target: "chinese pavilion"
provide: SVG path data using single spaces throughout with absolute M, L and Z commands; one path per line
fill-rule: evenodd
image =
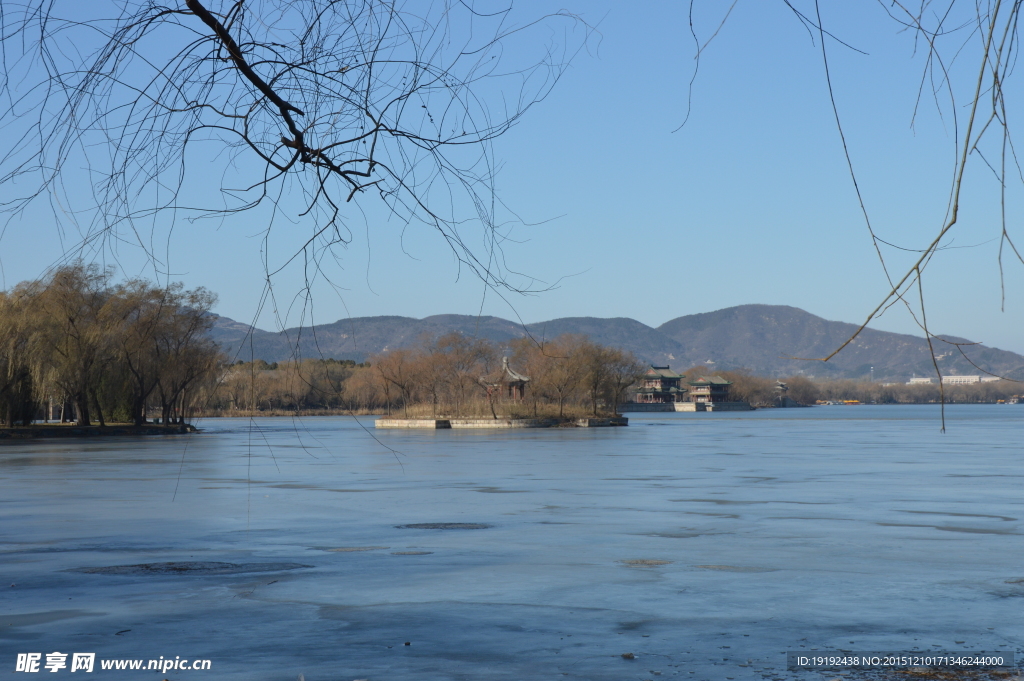
M 671 371 L 669 366 L 660 367 L 652 365 L 641 379 L 635 394 L 635 402 L 648 404 L 661 403 L 673 403 L 685 401 L 687 390 L 680 385 L 685 376 Z
M 518 373 L 511 369 L 507 357 L 502 357 L 502 368 L 497 372 L 488 376 L 481 377 L 480 382 L 486 389 L 489 397 L 497 395 L 503 396 L 513 401 L 522 401 L 525 396 L 526 384 L 530 381 L 529 377 Z
M 729 394 L 732 383 L 718 376 L 706 376 L 689 382 L 689 392 L 691 401 L 697 403 L 715 403 L 730 402 Z

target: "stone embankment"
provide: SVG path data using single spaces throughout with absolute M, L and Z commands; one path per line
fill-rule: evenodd
M 620 412 L 700 412 L 723 411 L 750 411 L 754 409 L 748 402 L 737 401 L 733 402 L 700 403 L 688 402 L 664 403 L 623 403 L 618 406 Z
M 524 418 L 442 419 L 412 419 L 383 417 L 376 420 L 376 428 L 412 429 L 498 429 L 572 427 L 615 427 L 628 425 L 628 419 L 624 417 L 549 418 Z

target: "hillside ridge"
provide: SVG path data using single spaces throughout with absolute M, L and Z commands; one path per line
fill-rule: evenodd
M 454 332 L 502 343 L 528 334 L 540 341 L 568 333 L 585 335 L 597 342 L 629 350 L 646 362 L 684 369 L 699 363 L 718 370 L 745 369 L 759 375 L 782 376 L 798 374 L 836 378 L 869 378 L 873 366 L 874 380 L 905 380 L 914 375 L 927 376 L 935 374 L 926 341 L 919 337 L 868 328 L 828 363 L 793 358 L 820 358 L 828 355 L 850 337 L 859 325 L 828 320 L 792 306 L 751 304 L 677 317 L 653 328 L 631 318 L 566 317 L 525 325 L 497 317 L 450 314 L 433 315 L 422 319 L 392 315 L 343 319 L 327 324 L 269 332 L 217 315 L 211 335 L 235 360 L 263 359 L 270 362 L 301 358 L 329 357 L 365 361 L 370 355 Z M 987 372 L 1024 380 L 1024 355 L 980 345 L 965 349 L 972 361 Z M 940 341 L 936 346 L 943 374 L 976 374 L 981 373 L 952 345 L 944 347 Z M 952 342 L 963 342 L 962 337 L 942 336 Z

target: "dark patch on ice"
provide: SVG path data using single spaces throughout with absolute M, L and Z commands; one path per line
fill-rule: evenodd
M 391 555 L 407 556 L 426 555 L 430 555 L 434 552 L 426 551 L 401 551 L 397 552 L 392 552 Z
M 1020 598 L 1024 597 L 1024 591 L 1017 591 L 1005 590 L 1001 591 L 1000 590 L 987 592 L 992 596 L 1003 599 L 1010 598 Z
M 760 573 L 777 571 L 777 568 L 771 568 L 748 566 L 714 565 L 695 565 L 691 567 L 702 569 L 718 571 L 744 573 Z
M 321 491 L 348 493 L 357 493 L 380 491 L 369 489 L 340 489 L 326 488 L 316 485 L 289 483 L 281 483 L 277 484 L 267 485 L 268 488 L 296 490 Z
M 702 536 L 706 533 L 694 532 L 681 532 L 677 533 L 665 532 L 654 532 L 650 533 L 642 533 L 637 536 L 641 536 L 671 538 L 693 538 Z
M 1021 534 L 1010 530 L 1006 530 L 983 528 L 978 528 L 951 526 L 944 526 L 924 524 L 909 524 L 893 523 L 877 522 L 876 525 L 890 527 L 908 527 L 931 528 L 942 531 L 978 534 L 1013 535 Z
M 673 561 L 654 559 L 630 559 L 628 560 L 623 560 L 617 561 L 629 567 L 656 567 L 671 564 Z
M 623 630 L 632 631 L 640 629 L 644 627 L 649 622 L 640 620 L 642 621 L 625 621 L 619 623 L 618 628 Z
M 220 484 L 225 483 L 233 483 L 241 485 L 261 485 L 268 486 L 276 481 L 269 480 L 265 481 L 256 479 L 248 480 L 244 478 L 232 478 L 227 477 L 223 478 L 201 478 L 202 481 L 208 483 L 216 483 Z
M 169 562 L 71 569 L 67 571 L 91 574 L 130 575 L 171 575 L 192 574 L 213 575 L 261 572 L 272 572 L 314 567 L 307 565 L 281 562 L 269 563 L 251 563 L 237 564 L 221 562 L 180 561 L 182 562 Z
M 700 512 L 688 511 L 687 510 L 686 514 L 700 515 L 702 516 L 717 517 L 725 518 L 736 519 L 740 518 L 740 514 L 724 513 Z
M 492 527 L 491 525 L 480 523 L 461 523 L 444 522 L 440 523 L 417 523 L 394 526 L 399 529 L 428 529 L 451 530 L 461 530 L 484 529 Z
M 1014 578 L 1003 581 L 1009 587 L 999 585 L 988 594 L 1001 598 L 1019 598 L 1024 597 L 1024 578 Z
M 676 476 L 664 475 L 658 476 L 636 477 L 623 477 L 601 478 L 605 481 L 653 481 L 672 480 L 683 479 Z
M 957 517 L 962 517 L 985 518 L 998 519 L 1004 521 L 1016 521 L 1018 518 L 996 515 L 966 513 L 913 510 L 895 509 L 896 511 L 906 513 L 934 515 L 939 515 Z
M 718 505 L 747 505 L 770 504 L 774 503 L 781 504 L 812 505 L 829 505 L 835 502 L 811 502 L 801 501 L 779 500 L 758 501 L 719 499 L 696 498 L 694 499 L 672 499 L 668 501 L 676 502 L 712 503 Z
M 18 627 L 45 624 L 67 619 L 90 616 L 101 616 L 107 614 L 102 612 L 95 612 L 84 610 L 72 609 L 70 610 L 55 610 L 18 614 L 4 615 L 2 619 L 4 625 Z
M 827 517 L 801 516 L 768 516 L 763 519 L 770 520 L 794 520 L 835 521 L 839 521 L 860 522 L 860 520 L 855 518 Z
M 713 503 L 717 505 L 752 505 L 769 503 L 764 501 L 745 501 L 722 499 L 672 499 L 671 502 L 684 502 L 707 503 Z
M 111 552 L 140 551 L 158 551 L 171 550 L 172 547 L 123 543 L 111 543 L 99 545 L 61 546 L 52 546 L 26 549 L 18 551 L 6 551 L 2 553 L 19 553 L 36 554 L 82 552 L 94 552 L 98 553 Z

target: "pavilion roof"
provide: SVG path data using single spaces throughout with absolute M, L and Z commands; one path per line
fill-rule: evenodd
M 652 365 L 646 372 L 646 377 L 653 378 L 653 377 L 668 378 L 676 378 L 680 379 L 685 378 L 685 375 L 671 371 L 669 366 L 660 367 Z
M 500 370 L 487 376 L 481 377 L 480 381 L 485 384 L 495 384 L 505 382 L 513 383 L 516 382 L 529 382 L 531 378 L 513 370 L 509 365 L 508 358 L 503 356 L 502 361 L 502 366 Z
M 718 376 L 709 376 L 703 377 L 688 382 L 692 386 L 707 385 L 732 385 L 732 382 L 726 380 Z

